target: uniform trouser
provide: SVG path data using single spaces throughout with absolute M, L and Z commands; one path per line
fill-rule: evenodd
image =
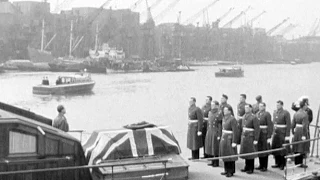
M 212 160 L 211 163 L 211 165 L 219 166 L 219 160 Z M 208 158 L 220 157 L 218 156 L 207 155 Z
M 275 159 L 276 165 L 278 165 L 280 167 L 285 167 L 286 165 L 286 160 L 284 156 L 277 155 L 276 157 L 275 155 Z
M 224 165 L 225 173 L 230 174 L 234 174 L 235 172 L 235 161 L 232 161 L 228 162 L 224 162 Z
M 254 159 L 245 159 L 245 166 L 244 170 L 247 171 L 252 171 L 253 173 L 254 169 Z
M 204 158 L 207 158 L 208 156 L 205 152 L 205 143 L 204 143 L 206 138 L 207 128 L 207 121 L 205 121 L 203 122 L 202 133 L 202 137 L 203 147 L 203 151 L 204 155 L 203 153 Z
M 190 151 L 192 152 L 192 159 L 199 159 L 199 149 L 198 150 L 194 150 Z
M 295 165 L 303 164 L 303 162 L 304 154 L 302 154 L 300 155 L 295 157 Z
M 259 157 L 259 164 L 261 165 L 259 165 L 261 169 L 265 168 L 266 170 L 268 167 L 268 156 L 264 156 L 266 157 Z

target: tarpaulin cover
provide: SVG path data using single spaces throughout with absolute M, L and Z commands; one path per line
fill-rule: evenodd
M 154 127 L 152 128 L 147 128 L 135 130 L 126 129 L 112 130 L 98 130 L 93 132 L 87 141 L 83 146 L 85 153 L 86 158 L 89 160 L 89 165 L 99 164 L 103 161 L 120 159 L 159 155 L 167 154 L 171 153 L 180 154 L 181 150 L 177 141 L 170 130 L 168 130 L 168 127 Z

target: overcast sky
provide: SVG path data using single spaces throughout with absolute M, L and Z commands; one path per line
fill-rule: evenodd
M 245 16 L 235 23 L 233 25 L 234 28 L 239 26 L 252 18 L 264 10 L 267 11 L 264 15 L 253 24 L 254 27 L 266 28 L 268 30 L 280 22 L 287 17 L 291 19 L 274 33 L 280 32 L 282 28 L 291 23 L 300 25 L 285 36 L 288 38 L 303 36 L 308 34 L 316 19 L 320 17 L 320 0 L 221 0 L 214 5 L 214 6 L 210 8 L 208 13 L 210 22 L 215 21 L 218 17 L 227 12 L 229 8 L 234 7 L 235 9 L 225 19 L 221 21 L 222 26 L 250 5 L 252 8 Z M 181 10 L 182 22 L 186 20 L 191 16 L 198 12 L 209 4 L 215 0 L 180 0 L 178 4 L 157 23 L 168 22 L 175 22 L 179 11 Z M 47 0 L 51 3 L 51 7 L 53 10 L 58 1 L 60 5 L 64 1 L 69 3 L 64 4 L 63 9 L 69 9 L 72 7 L 99 7 L 107 0 Z M 105 7 L 106 8 L 112 7 L 114 9 L 129 8 L 136 0 L 112 0 L 109 6 Z M 152 9 L 152 15 L 155 17 L 169 5 L 173 0 L 162 0 L 160 4 L 156 8 Z M 136 11 L 145 12 L 146 10 L 146 5 L 145 0 L 134 10 Z M 201 25 L 203 21 L 203 16 L 201 15 L 195 22 L 196 24 L 197 20 Z M 148 0 L 149 5 L 150 5 L 159 0 Z M 145 21 L 145 13 L 143 13 L 141 19 Z

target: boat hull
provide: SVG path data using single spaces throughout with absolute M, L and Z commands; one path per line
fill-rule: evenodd
M 95 82 L 85 82 L 87 83 L 71 84 L 53 85 L 42 85 L 34 86 L 33 89 L 33 94 L 44 95 L 55 95 L 72 94 L 83 93 L 87 92 L 91 92 L 95 84 Z
M 53 63 L 49 63 L 50 69 L 50 71 L 55 72 L 79 72 L 84 69 L 84 66 L 79 64 L 61 64 Z
M 139 73 L 144 71 L 141 69 L 126 70 L 118 69 L 119 70 L 114 69 L 106 68 L 106 73 L 109 74 L 125 73 Z
M 242 71 L 240 72 L 227 72 L 229 73 L 217 72 L 215 73 L 215 77 L 244 77 L 244 72 Z

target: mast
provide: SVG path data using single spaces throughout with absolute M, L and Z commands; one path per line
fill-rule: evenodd
M 98 49 L 98 39 L 99 27 L 98 22 L 96 26 L 96 30 L 95 43 L 95 51 L 99 50 Z
M 42 28 L 41 41 L 41 51 L 45 50 L 44 49 L 44 33 L 45 23 L 43 18 L 42 23 Z
M 73 36 L 73 20 L 71 20 L 70 36 L 69 49 L 69 57 L 73 56 L 72 55 L 72 50 Z

